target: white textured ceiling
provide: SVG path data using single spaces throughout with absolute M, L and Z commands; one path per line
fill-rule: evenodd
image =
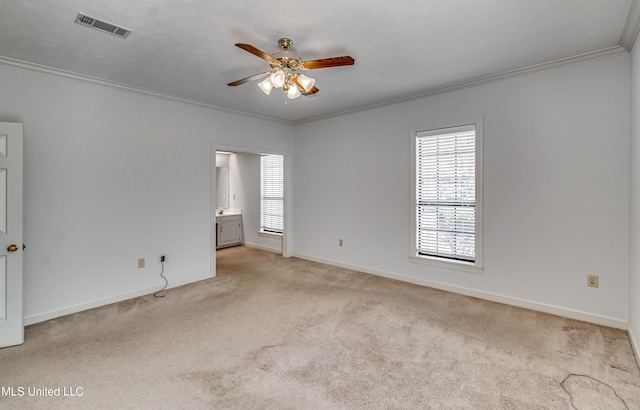
M 294 123 L 394 100 L 455 84 L 530 66 L 620 46 L 633 0 L 283 0 L 271 2 L 262 0 L 0 0 L 0 55 L 5 63 L 17 60 L 159 92 L 223 108 Z M 306 73 L 316 79 L 320 92 L 313 97 L 301 97 L 288 103 L 281 90 L 275 90 L 267 97 L 252 83 L 230 88 L 227 83 L 267 70 L 268 63 L 234 46 L 236 42 L 248 43 L 268 53 L 278 52 L 277 39 L 285 36 L 294 39 L 293 49 L 307 60 L 351 54 L 356 65 L 314 70 Z M 132 29 L 133 33 L 125 40 L 74 24 L 74 19 L 79 12 Z

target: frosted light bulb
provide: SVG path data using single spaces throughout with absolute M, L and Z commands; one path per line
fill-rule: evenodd
M 293 85 L 291 85 L 287 92 L 287 95 L 289 99 L 294 99 L 300 96 L 301 94 L 297 86 Z
M 269 95 L 272 89 L 274 88 L 272 83 L 269 77 L 266 78 L 266 79 L 258 84 L 258 86 L 265 94 Z
M 281 88 L 284 86 L 285 82 L 285 74 L 283 70 L 278 70 L 276 71 L 270 75 L 270 79 L 273 85 L 273 87 L 277 88 Z
M 306 93 L 310 92 L 314 86 L 315 85 L 315 81 L 314 79 L 302 74 L 299 74 L 297 78 L 299 83 L 302 87 Z

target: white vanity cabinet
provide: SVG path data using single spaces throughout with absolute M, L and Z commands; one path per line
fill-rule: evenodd
M 216 247 L 219 248 L 241 244 L 242 232 L 242 219 L 240 214 L 236 215 L 217 215 L 216 218 L 217 231 L 216 240 L 217 240 Z

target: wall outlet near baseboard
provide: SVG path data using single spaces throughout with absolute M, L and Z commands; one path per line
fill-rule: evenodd
M 343 247 L 343 239 L 339 239 L 339 247 Z
M 138 269 L 146 268 L 145 267 L 145 258 L 138 258 L 137 263 Z
M 588 275 L 587 278 L 588 279 L 587 282 L 588 286 L 591 287 L 598 288 L 599 286 L 599 280 L 598 275 Z

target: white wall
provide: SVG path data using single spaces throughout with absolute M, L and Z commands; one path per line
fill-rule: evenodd
M 292 150 L 292 126 L 92 83 L 0 66 L 0 121 L 24 122 L 25 166 L 25 240 L 28 249 L 24 252 L 25 322 L 30 323 L 102 301 L 109 301 L 161 287 L 159 255 L 166 254 L 165 274 L 171 284 L 184 283 L 210 275 L 211 144 Z M 135 260 L 146 257 L 147 268 L 139 270 Z
M 638 295 L 631 295 L 628 309 L 627 286 L 636 289 L 640 281 L 640 255 L 628 251 L 629 203 L 631 207 L 631 244 L 637 249 L 639 188 L 637 166 L 632 169 L 632 194 L 629 202 L 629 56 L 619 56 L 538 71 L 419 99 L 313 122 L 292 126 L 104 86 L 0 66 L 0 120 L 25 123 L 25 313 L 27 324 L 79 307 L 160 288 L 158 255 L 167 254 L 166 274 L 172 284 L 189 282 L 210 274 L 210 145 L 250 152 L 293 152 L 295 255 L 490 298 L 495 295 L 513 303 L 561 309 L 560 313 L 583 312 L 594 322 L 600 317 L 626 323 L 628 313 L 632 328 L 640 328 Z M 484 273 L 480 275 L 409 263 L 409 130 L 412 126 L 475 116 L 484 116 L 485 157 L 484 182 Z M 632 159 L 638 158 L 638 117 L 633 115 Z M 600 289 L 586 288 L 586 273 L 600 274 Z M 638 53 L 634 53 L 634 101 L 638 100 Z M 137 270 L 135 259 L 147 257 L 147 269 Z M 344 248 L 338 248 L 338 239 L 344 239 Z
M 491 299 L 622 327 L 626 326 L 628 272 L 629 94 L 628 55 L 619 54 L 606 58 L 554 67 L 417 99 L 348 114 L 295 126 L 294 191 L 295 255 Z M 410 209 L 409 199 L 410 127 L 480 116 L 484 118 L 484 270 L 482 275 L 409 263 Z M 586 287 L 587 273 L 600 275 L 599 289 Z M 339 238 L 344 239 L 344 248 L 337 247 Z
M 631 115 L 630 121 L 631 127 L 630 133 L 631 137 L 630 146 L 630 222 L 629 226 L 630 268 L 628 291 L 629 305 L 629 332 L 636 354 L 640 353 L 640 224 L 640 53 L 638 41 L 631 53 L 631 105 L 630 109 Z

